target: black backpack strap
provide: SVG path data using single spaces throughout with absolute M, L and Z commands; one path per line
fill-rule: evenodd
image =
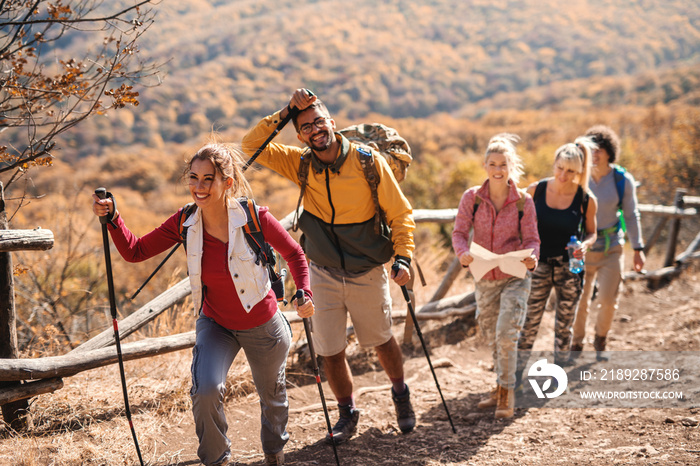
M 312 154 L 312 150 L 307 148 L 301 155 L 297 174 L 300 184 L 300 192 L 292 224 L 292 230 L 296 232 L 298 228 L 299 211 L 308 182 L 308 177 Z
M 284 285 L 285 273 L 285 269 L 281 270 L 281 274 L 277 273 L 274 267 L 276 263 L 275 255 L 273 249 L 265 240 L 260 223 L 258 208 L 254 200 L 243 197 L 238 199 L 238 201 L 245 212 L 247 221 L 244 227 L 244 233 L 247 241 L 256 256 L 256 263 L 267 268 L 271 286 L 275 294 L 277 301 L 286 304 Z
M 516 202 L 518 210 L 519 220 L 522 220 L 524 212 L 524 207 L 526 199 L 524 191 L 518 190 L 521 197 Z M 479 206 L 481 203 L 481 198 L 476 195 L 473 207 L 472 222 L 473 222 Z
M 374 228 L 375 234 L 379 234 L 381 230 L 381 224 L 384 219 L 384 215 L 380 207 L 378 196 L 378 192 L 379 176 L 376 168 L 373 154 L 368 148 L 361 146 L 357 146 L 357 151 L 362 169 L 367 182 L 370 188 L 371 194 L 375 207 L 375 223 Z
M 180 238 L 186 252 L 187 249 L 187 235 L 188 227 L 183 225 L 190 216 L 195 213 L 197 208 L 196 204 L 193 202 L 185 205 L 180 211 L 178 219 L 178 225 Z
M 584 190 L 582 186 L 579 186 L 576 193 L 574 198 L 574 202 L 579 203 L 581 211 L 581 220 L 579 224 L 578 233 L 578 238 L 582 240 L 585 235 L 586 216 L 588 205 L 590 198 L 589 194 Z
M 271 248 L 265 239 L 261 229 L 257 205 L 255 204 L 254 200 L 246 197 L 242 197 L 237 200 L 243 209 L 246 215 L 246 223 L 244 227 L 245 237 L 249 245 L 256 256 L 256 264 L 264 266 L 274 266 L 275 262 L 275 258 Z
M 526 191 L 518 189 L 518 194 L 519 192 L 520 197 L 516 203 L 516 205 L 518 209 L 519 220 L 521 221 L 523 217 L 524 213 L 524 208 L 526 201 Z
M 586 218 L 590 197 L 589 193 L 585 191 L 581 188 L 583 195 L 581 203 L 582 209 L 581 232 L 581 239 L 585 238 L 586 226 Z

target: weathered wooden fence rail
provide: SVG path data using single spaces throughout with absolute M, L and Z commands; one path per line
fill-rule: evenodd
M 114 343 L 113 332 L 110 328 L 64 355 L 34 359 L 16 359 L 16 355 L 0 359 L 0 383 L 14 383 L 12 387 L 0 388 L 0 404 L 14 402 L 62 388 L 62 378 L 117 362 L 116 353 L 112 347 Z M 673 258 L 670 265 L 645 275 L 633 273 L 626 274 L 625 279 L 646 279 L 651 283 L 676 276 L 689 261 L 700 257 L 700 232 L 684 252 L 676 256 L 675 251 L 681 218 L 697 217 L 700 197 L 687 196 L 679 189 L 673 206 L 640 205 L 640 211 L 645 215 L 661 217 L 647 242 L 645 251 L 649 251 L 658 240 L 663 228 L 669 220 L 673 221 L 665 255 Z M 446 297 L 452 284 L 463 270 L 455 257 L 449 266 L 440 284 L 428 303 L 418 309 L 416 317 L 420 320 L 443 319 L 450 316 L 474 314 L 476 306 L 473 292 Z M 189 280 L 184 279 L 127 317 L 120 321 L 120 335 L 124 338 L 146 325 L 167 309 L 182 302 L 190 293 Z M 195 339 L 193 331 L 184 333 L 121 344 L 125 361 L 144 358 L 192 347 Z M 413 214 L 417 223 L 453 223 L 458 209 L 444 209 L 434 210 L 416 209 Z M 5 244 L 19 244 L 0 230 L 0 251 L 4 251 Z M 294 215 L 290 214 L 280 221 L 285 228 L 290 229 Z M 291 323 L 300 321 L 295 312 L 284 312 Z M 406 318 L 407 311 L 394 311 L 391 316 L 397 319 Z M 45 244 L 54 242 L 44 237 Z

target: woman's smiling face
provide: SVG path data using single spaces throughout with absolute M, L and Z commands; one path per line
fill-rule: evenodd
M 504 183 L 508 181 L 509 177 L 509 169 L 506 156 L 502 153 L 496 152 L 490 152 L 484 164 L 484 168 L 491 183 Z
M 207 206 L 225 204 L 225 194 L 227 190 L 232 184 L 232 180 L 228 177 L 225 181 L 221 174 L 216 169 L 213 163 L 207 159 L 197 159 L 192 162 L 189 173 L 188 178 L 189 189 L 193 199 L 199 208 L 203 208 Z

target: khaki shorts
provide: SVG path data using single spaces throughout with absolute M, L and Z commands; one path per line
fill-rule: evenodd
M 363 347 L 377 347 L 387 342 L 392 338 L 391 303 L 387 270 L 381 265 L 358 277 L 345 277 L 310 263 L 309 270 L 315 308 L 315 314 L 311 317 L 313 328 L 313 339 L 316 353 L 322 356 L 333 356 L 344 350 L 347 345 L 346 333 L 347 325 L 347 315 L 349 314 L 359 344 Z

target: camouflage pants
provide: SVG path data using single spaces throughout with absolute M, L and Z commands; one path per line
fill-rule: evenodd
M 554 352 L 556 361 L 566 361 L 569 357 L 572 335 L 572 328 L 582 290 L 583 273 L 575 274 L 569 271 L 567 263 L 563 262 L 563 258 L 550 258 L 540 262 L 533 274 L 531 291 L 528 302 L 527 315 L 525 322 L 518 344 L 518 351 L 528 351 L 532 350 L 540 325 L 547 301 L 553 287 L 556 293 L 555 316 L 555 337 Z
M 476 283 L 476 291 L 475 295 L 477 306 L 476 319 L 483 336 L 491 349 L 498 384 L 507 388 L 514 388 L 516 380 L 515 374 L 517 361 L 517 346 L 519 334 L 524 322 L 526 313 L 528 296 L 530 292 L 531 273 L 522 279 L 514 277 L 498 280 L 482 280 Z

